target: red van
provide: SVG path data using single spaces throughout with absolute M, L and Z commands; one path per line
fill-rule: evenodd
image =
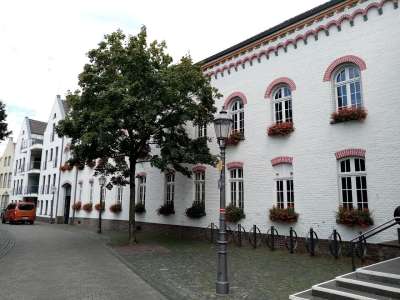
M 34 203 L 28 202 L 20 202 L 16 203 L 12 203 L 8 205 L 2 217 L 2 223 L 4 223 L 8 222 L 12 224 L 19 222 L 25 223 L 34 224 L 35 219 L 36 215 L 36 212 Z

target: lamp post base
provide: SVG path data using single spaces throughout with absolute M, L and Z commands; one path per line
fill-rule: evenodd
M 216 282 L 216 293 L 219 295 L 225 295 L 229 294 L 229 282 Z

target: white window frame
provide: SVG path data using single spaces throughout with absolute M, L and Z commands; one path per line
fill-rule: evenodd
M 364 106 L 363 92 L 362 85 L 361 70 L 357 65 L 353 64 L 346 64 L 337 68 L 332 79 L 333 88 L 334 92 L 334 99 L 336 111 L 345 108 L 350 108 L 355 107 L 360 108 Z M 351 85 L 358 83 L 359 85 L 360 102 L 358 103 L 356 98 L 354 105 L 352 102 L 351 95 L 352 95 L 351 90 Z M 339 101 L 338 88 L 341 87 L 345 87 L 346 91 L 345 96 L 346 94 L 346 105 L 339 106 Z M 353 68 L 358 71 L 358 77 L 354 77 L 350 79 L 350 70 Z M 344 81 L 337 82 L 337 78 L 344 70 L 345 77 Z
M 233 168 L 229 170 L 230 179 L 229 177 L 230 189 L 230 201 L 233 206 L 241 208 L 243 211 L 244 207 L 244 179 L 243 168 Z
M 230 106 L 230 110 L 231 116 L 233 120 L 232 129 L 232 131 L 236 131 L 241 133 L 244 134 L 244 104 L 243 100 L 239 97 L 235 97 Z
M 170 172 L 165 174 L 165 203 L 167 204 L 174 205 L 175 191 L 175 174 L 174 172 Z
M 82 203 L 82 196 L 83 186 L 83 182 L 81 181 L 82 182 L 78 182 L 79 190 L 79 196 L 78 201 L 81 201 Z
M 197 138 L 206 137 L 207 137 L 207 124 L 202 124 L 204 125 L 197 125 L 196 128 L 196 134 Z
M 119 204 L 122 204 L 123 194 L 123 187 L 122 185 L 118 185 L 116 190 L 117 196 L 117 200 L 115 201 Z
M 140 203 L 144 205 L 142 206 L 145 206 L 146 194 L 146 184 L 147 180 L 146 176 L 140 176 L 138 177 L 137 198 L 138 199 L 137 203 Z
M 90 186 L 89 193 L 89 203 L 93 203 L 93 195 L 94 187 L 94 183 L 93 181 L 89 181 Z
M 289 86 L 285 84 L 286 85 L 280 85 L 275 88 L 272 95 L 272 110 L 273 114 L 272 118 L 274 123 L 278 123 L 293 122 L 293 109 L 292 96 L 292 92 Z M 281 118 L 280 121 L 277 117 L 277 105 L 280 105 Z M 288 92 L 288 96 L 284 94 Z
M 200 203 L 204 205 L 205 203 L 205 171 L 197 171 L 193 173 L 194 195 L 194 202 Z
M 368 209 L 368 192 L 367 175 L 365 158 L 359 157 L 348 157 L 338 160 L 338 174 L 339 197 L 341 205 L 345 208 L 350 209 Z M 346 162 L 350 162 L 345 168 L 344 166 L 345 172 L 342 171 L 342 163 L 347 164 Z M 357 159 L 359 162 L 359 171 L 356 171 L 356 165 Z M 351 195 L 351 201 L 344 199 Z M 350 190 L 347 185 L 350 181 L 351 187 Z M 344 192 L 346 190 L 348 191 L 345 198 L 344 196 Z M 346 178 L 346 186 L 344 186 L 344 178 Z M 362 170 L 362 161 L 363 161 L 364 170 Z M 350 168 L 349 170 L 348 165 Z
M 274 179 L 274 191 L 276 204 L 277 208 L 284 209 L 291 208 L 295 208 L 294 185 L 294 181 L 292 176 L 288 177 L 279 177 Z M 279 185 L 279 190 L 278 188 Z

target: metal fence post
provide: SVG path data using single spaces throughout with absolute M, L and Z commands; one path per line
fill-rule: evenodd
M 274 234 L 275 229 L 274 226 L 271 226 L 271 249 L 272 251 L 275 250 L 275 232 Z
M 254 243 L 253 247 L 256 248 L 257 246 L 257 229 L 255 223 L 253 226 L 253 231 Z
M 310 254 L 311 256 L 315 256 L 314 245 L 314 233 L 313 228 L 310 228 Z
M 238 246 L 241 247 L 242 245 L 241 229 L 241 224 L 239 224 L 237 225 L 238 241 Z
M 295 253 L 294 252 L 293 237 L 293 229 L 294 228 L 290 227 L 289 236 L 290 234 L 289 243 L 289 249 L 291 254 Z

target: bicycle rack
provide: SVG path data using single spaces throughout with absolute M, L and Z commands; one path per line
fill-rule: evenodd
M 261 232 L 259 228 L 255 225 L 254 224 L 252 228 L 249 232 L 249 242 L 253 247 L 255 250 L 261 244 L 262 240 Z
M 340 235 L 335 228 L 332 233 L 329 237 L 328 239 L 329 241 L 329 250 L 333 257 L 334 255 L 335 259 L 338 259 L 342 252 L 342 239 Z
M 247 233 L 244 227 L 240 224 L 237 225 L 237 230 L 233 235 L 233 239 L 236 245 L 240 247 L 242 246 L 242 240 L 247 238 L 246 237 Z
M 218 228 L 214 223 L 211 223 L 207 228 L 205 232 L 205 236 L 207 240 L 211 243 L 214 243 L 216 240 Z
M 276 239 L 279 235 L 278 231 L 277 230 L 274 226 L 270 226 L 272 227 L 267 231 L 266 238 L 265 240 L 267 245 L 270 249 L 270 250 L 274 251 L 275 249 L 275 245 Z
M 234 230 L 232 230 L 232 228 L 228 225 L 226 225 L 226 240 L 229 244 L 230 243 L 234 240 Z
M 297 249 L 298 243 L 298 237 L 296 231 L 292 228 L 294 227 L 290 227 L 289 233 L 289 237 L 286 237 L 285 240 L 285 245 L 287 249 L 288 249 L 291 254 L 293 254 L 295 249 Z
M 315 256 L 316 252 L 316 250 L 318 250 L 319 239 L 317 234 L 316 233 L 313 229 L 314 228 L 310 228 L 305 241 L 305 245 L 307 250 L 310 254 L 310 256 Z

